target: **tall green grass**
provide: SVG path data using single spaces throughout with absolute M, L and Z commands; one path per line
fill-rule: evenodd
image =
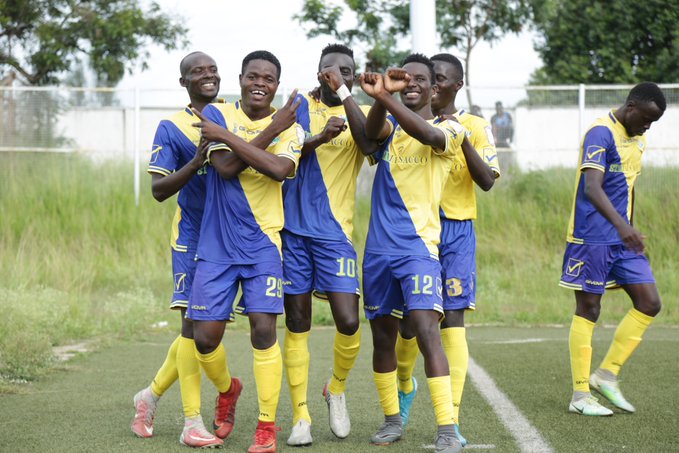
M 175 198 L 159 204 L 150 195 L 150 178 L 143 175 L 140 205 L 135 207 L 133 189 L 133 170 L 131 162 L 98 164 L 78 155 L 0 154 L 0 309 L 0 379 L 33 379 L 51 364 L 51 347 L 79 339 L 138 336 L 160 321 L 169 321 L 169 328 L 177 330 L 179 317 L 166 309 L 172 293 L 169 228 L 176 204 Z M 568 323 L 573 309 L 573 292 L 557 287 L 572 195 L 574 171 L 567 168 L 528 173 L 507 172 L 489 193 L 479 193 L 477 310 L 466 317 L 469 323 L 514 325 Z M 657 323 L 678 324 L 679 318 L 677 308 L 679 253 L 677 249 L 679 217 L 678 185 L 674 169 L 645 169 L 637 190 L 636 226 L 648 236 L 648 251 L 665 305 Z M 625 296 L 614 292 L 604 298 L 601 322 L 617 322 L 630 305 Z M 355 220 L 354 245 L 362 257 L 369 214 L 369 199 L 358 199 Z M 332 323 L 327 303 L 314 305 L 314 323 Z

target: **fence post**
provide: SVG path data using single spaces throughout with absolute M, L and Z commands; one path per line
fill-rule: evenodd
M 137 85 L 134 92 L 134 142 L 133 146 L 134 152 L 134 188 L 135 206 L 139 206 L 140 184 L 140 149 L 139 145 L 140 125 L 140 91 Z
M 581 83 L 579 86 L 578 96 L 579 100 L 578 104 L 579 110 L 578 135 L 577 142 L 579 147 L 580 140 L 583 136 L 586 125 L 584 124 L 585 118 L 585 98 L 586 92 L 585 85 Z

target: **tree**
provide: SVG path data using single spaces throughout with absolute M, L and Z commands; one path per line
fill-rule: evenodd
M 533 0 L 534 24 L 541 37 L 535 46 L 545 65 L 532 75 L 532 82 L 538 84 L 605 83 L 613 84 L 620 83 L 630 84 L 645 80 L 650 80 L 660 83 L 676 82 L 679 78 L 679 0 L 649 1 L 618 0 L 613 2 L 598 0 Z
M 183 37 L 188 30 L 161 11 L 158 3 L 152 2 L 147 10 L 142 10 L 135 0 L 0 0 L 0 78 L 14 69 L 26 84 L 40 85 L 58 82 L 64 73 L 83 63 L 93 70 L 100 84 L 114 86 L 124 75 L 127 66 L 140 62 L 143 70 L 147 68 L 149 55 L 143 48 L 151 43 L 156 43 L 169 50 L 185 46 L 187 42 Z
M 302 12 L 293 16 L 302 25 L 312 25 L 307 31 L 307 37 L 329 35 L 348 45 L 360 43 L 368 46 L 366 69 L 372 71 L 381 71 L 403 58 L 408 51 L 398 50 L 397 43 L 409 36 L 409 0 L 343 0 L 344 6 L 330 5 L 321 0 L 304 0 Z M 470 85 L 470 62 L 473 49 L 480 41 L 495 42 L 505 34 L 511 32 L 518 33 L 529 20 L 531 11 L 528 0 L 436 0 L 437 28 L 442 48 L 458 47 L 462 52 L 465 63 L 466 81 Z M 339 22 L 346 8 L 356 16 L 356 27 L 344 30 L 339 30 Z M 468 103 L 472 106 L 471 91 L 467 89 Z

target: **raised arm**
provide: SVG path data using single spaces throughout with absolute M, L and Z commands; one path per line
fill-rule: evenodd
M 158 201 L 161 202 L 171 197 L 182 189 L 189 181 L 203 166 L 206 160 L 207 146 L 202 144 L 197 147 L 194 157 L 177 171 L 166 175 L 158 173 L 152 173 L 152 184 L 151 188 L 153 197 Z
M 365 135 L 370 140 L 383 141 L 390 135 L 390 128 L 386 121 L 386 116 L 387 110 L 384 104 L 380 100 L 381 96 L 390 96 L 392 95 L 384 90 L 382 75 L 377 73 L 363 73 L 360 77 L 361 87 L 367 95 L 373 97 L 375 101 L 368 114 L 365 125 Z M 364 154 L 371 154 L 369 151 L 363 150 Z
M 264 150 L 276 137 L 294 124 L 296 117 L 296 110 L 301 102 L 296 98 L 298 90 L 294 90 L 284 107 L 276 112 L 270 125 L 249 143 L 210 120 L 200 113 L 195 112 L 202 122 L 196 123 L 201 129 L 203 137 L 208 140 L 227 144 L 235 152 L 227 152 L 220 150 L 215 150 L 211 155 L 210 160 L 212 165 L 223 178 L 228 179 L 236 176 L 247 167 L 251 165 L 259 171 L 281 182 L 294 168 L 294 164 L 286 174 L 279 179 L 279 173 L 284 169 L 278 169 L 278 161 L 273 161 L 275 165 L 267 170 L 261 170 L 241 156 L 233 147 L 229 141 L 245 144 L 264 152 L 273 158 L 278 160 L 278 157 L 272 155 Z M 264 164 L 271 163 L 271 159 L 262 156 L 265 160 Z
M 329 118 L 323 130 L 318 134 L 312 136 L 305 139 L 302 149 L 302 157 L 303 157 L 314 151 L 317 147 L 329 142 L 336 137 L 347 128 L 345 121 L 341 118 L 333 116 Z
M 348 121 L 350 131 L 354 140 L 364 154 L 372 154 L 378 150 L 378 143 L 374 140 L 368 139 L 365 132 L 365 128 L 367 119 L 364 113 L 355 101 L 348 88 L 344 83 L 340 70 L 338 66 L 332 66 L 319 73 L 318 76 L 334 91 L 340 95 Z
M 472 180 L 484 191 L 488 191 L 493 187 L 496 177 L 496 175 L 483 159 L 469 140 L 468 137 L 465 136 L 461 146 L 468 168 Z
M 445 149 L 446 143 L 446 138 L 444 132 L 428 123 L 425 119 L 415 112 L 409 109 L 390 94 L 402 91 L 408 87 L 410 82 L 410 75 L 402 69 L 396 68 L 392 68 L 386 71 L 384 79 L 384 87 L 388 95 L 382 95 L 379 99 L 396 119 L 403 130 L 409 135 L 422 143 L 429 145 L 437 149 Z
M 644 252 L 645 247 L 644 241 L 645 236 L 628 223 L 617 211 L 603 189 L 604 173 L 598 169 L 590 168 L 582 169 L 585 180 L 585 194 L 598 211 L 615 227 L 626 247 L 638 253 Z
M 477 151 L 466 135 L 461 146 L 471 178 L 483 191 L 489 191 L 493 186 L 497 175 L 484 160 L 482 156 Z M 459 122 L 456 117 L 452 115 L 443 115 L 441 119 Z

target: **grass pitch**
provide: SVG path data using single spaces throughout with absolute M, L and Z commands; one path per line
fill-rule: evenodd
M 633 357 L 622 371 L 622 389 L 639 410 L 634 416 L 617 413 L 613 417 L 593 418 L 567 413 L 567 405 L 570 394 L 570 377 L 566 328 L 470 327 L 468 331 L 471 356 L 494 380 L 498 386 L 544 438 L 554 452 L 679 452 L 674 413 L 679 390 L 674 383 L 679 372 L 676 357 L 679 329 L 652 326 Z M 154 438 L 136 439 L 128 428 L 133 415 L 132 395 L 152 379 L 173 338 L 171 334 L 156 334 L 143 341 L 116 342 L 94 353 L 84 354 L 62 365 L 38 382 L 24 387 L 22 394 L 0 395 L 2 451 L 109 452 L 189 452 L 178 441 L 183 421 L 177 383 L 163 397 L 156 417 Z M 434 439 L 434 418 L 420 359 L 415 373 L 421 384 L 412 412 L 411 422 L 402 441 L 390 447 L 374 447 L 369 444 L 369 437 L 380 424 L 382 417 L 372 379 L 370 331 L 364 326 L 361 354 L 349 379 L 348 404 L 352 418 L 352 434 L 343 441 L 336 440 L 327 426 L 327 410 L 320 393 L 331 368 L 333 329 L 316 327 L 312 333 L 309 403 L 313 421 L 314 446 L 300 450 L 284 446 L 291 427 L 290 402 L 285 381 L 278 410 L 279 451 L 324 452 L 427 452 Z M 520 452 L 523 440 L 514 438 L 500 420 L 494 407 L 489 406 L 468 377 L 462 406 L 461 419 L 462 432 L 470 442 L 468 449 L 495 452 Z M 248 333 L 233 329 L 224 336 L 232 374 L 244 380 L 245 388 L 238 405 L 235 429 L 223 452 L 245 452 L 249 446 L 256 422 L 256 398 Z M 594 339 L 594 367 L 600 361 L 615 330 L 598 326 Z M 208 425 L 213 414 L 214 389 L 209 381 L 203 380 L 203 416 Z

